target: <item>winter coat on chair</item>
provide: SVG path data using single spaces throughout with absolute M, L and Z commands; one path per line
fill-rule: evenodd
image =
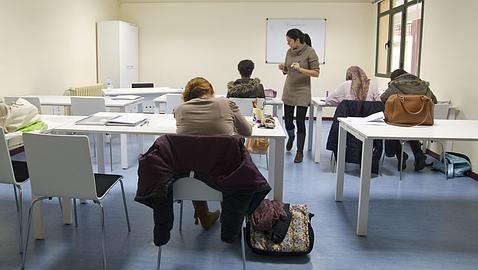
M 343 117 L 365 117 L 377 112 L 384 111 L 384 104 L 380 101 L 367 101 L 343 100 L 336 109 L 334 116 L 332 125 L 329 134 L 326 147 L 327 150 L 333 151 L 335 157 L 337 157 L 338 139 L 339 122 L 336 118 Z M 345 162 L 352 163 L 361 164 L 361 160 L 362 142 L 349 133 L 346 140 L 346 155 Z M 373 145 L 373 150 L 372 161 L 379 161 L 382 151 L 382 140 L 374 140 Z
M 158 138 L 145 154 L 141 155 L 139 159 L 138 177 L 138 186 L 135 200 L 150 207 L 154 210 L 154 243 L 158 246 L 166 244 L 169 240 L 171 230 L 173 226 L 173 184 L 178 178 L 189 177 L 190 170 L 195 172 L 194 178 L 202 181 L 209 186 L 223 193 L 221 225 L 221 239 L 226 242 L 231 242 L 238 237 L 242 226 L 243 218 L 255 210 L 271 189 L 266 180 L 254 164 L 249 154 L 245 148 L 241 138 L 230 136 L 167 135 Z

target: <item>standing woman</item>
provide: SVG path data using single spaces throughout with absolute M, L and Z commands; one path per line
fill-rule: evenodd
M 286 80 L 284 86 L 282 99 L 285 109 L 285 123 L 288 136 L 286 147 L 287 152 L 291 150 L 295 136 L 295 130 L 293 122 L 294 110 L 296 107 L 297 143 L 297 150 L 294 162 L 299 164 L 303 159 L 303 151 L 306 133 L 305 124 L 305 120 L 307 109 L 311 102 L 311 82 L 310 77 L 319 77 L 320 72 L 319 61 L 318 57 L 315 51 L 311 46 L 311 40 L 308 34 L 304 34 L 300 29 L 290 29 L 286 34 L 287 43 L 290 48 L 286 53 L 285 63 L 279 65 L 279 69 L 286 75 Z

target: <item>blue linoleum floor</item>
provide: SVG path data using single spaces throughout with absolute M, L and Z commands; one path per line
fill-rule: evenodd
M 330 154 L 323 150 L 320 165 L 314 163 L 309 151 L 302 164 L 293 164 L 293 153 L 286 153 L 285 168 L 284 201 L 292 203 L 306 203 L 315 215 L 313 222 L 316 237 L 314 250 L 309 256 L 294 258 L 279 258 L 258 256 L 247 250 L 248 269 L 267 270 L 288 269 L 478 269 L 478 182 L 468 178 L 445 180 L 443 175 L 427 170 L 417 173 L 413 172 L 413 159 L 408 161 L 409 166 L 403 180 L 399 181 L 395 158 L 386 159 L 383 176 L 372 179 L 369 216 L 368 237 L 357 237 L 355 233 L 359 179 L 359 167 L 348 164 L 345 182 L 344 202 L 336 203 L 334 199 L 335 180 L 330 163 Z M 133 138 L 129 145 L 131 168 L 127 170 L 119 169 L 119 138 L 115 138 L 114 172 L 124 174 L 132 231 L 128 235 L 123 210 L 119 185 L 104 200 L 106 220 L 106 240 L 108 269 L 156 269 L 157 248 L 152 244 L 152 214 L 150 209 L 133 201 L 137 180 L 135 154 L 139 152 Z M 101 269 L 99 211 L 93 203 L 79 205 L 79 227 L 63 225 L 57 199 L 44 203 L 45 240 L 30 241 L 27 269 Z M 185 203 L 184 223 L 182 234 L 177 231 L 177 217 L 170 242 L 163 249 L 162 269 L 242 269 L 239 242 L 230 245 L 220 242 L 220 225 L 207 232 L 193 224 L 191 203 Z M 5 185 L 0 185 L 0 269 L 20 269 L 20 257 L 18 253 L 16 213 L 12 187 Z M 25 205 L 30 202 L 30 191 L 28 183 L 25 187 Z M 322 135 L 324 145 L 330 122 L 325 122 Z M 262 170 L 266 159 L 253 156 Z M 217 204 L 211 203 L 212 208 L 218 208 Z M 174 208 L 179 214 L 179 205 Z

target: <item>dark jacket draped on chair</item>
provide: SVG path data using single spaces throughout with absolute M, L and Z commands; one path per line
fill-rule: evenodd
M 239 235 L 244 216 L 253 212 L 271 189 L 266 180 L 258 170 L 244 146 L 242 138 L 227 136 L 168 135 L 167 134 L 158 138 L 145 154 L 141 155 L 139 159 L 138 177 L 138 186 L 135 200 L 154 209 L 154 243 L 159 246 L 166 244 L 170 237 L 170 231 L 173 226 L 173 200 L 172 185 L 178 178 L 189 177 L 190 170 L 195 172 L 194 178 L 199 179 L 209 186 L 223 193 L 221 225 L 221 239 L 226 242 L 231 242 Z
M 336 118 L 343 117 L 365 117 L 384 110 L 384 104 L 380 101 L 367 101 L 343 100 L 336 109 L 334 116 L 332 125 L 329 134 L 326 147 L 327 150 L 333 151 L 335 157 L 337 157 L 338 139 L 339 122 Z M 346 155 L 345 162 L 352 163 L 361 164 L 362 142 L 349 133 L 346 140 Z M 376 161 L 380 158 L 382 151 L 382 140 L 374 140 L 373 145 L 373 160 Z

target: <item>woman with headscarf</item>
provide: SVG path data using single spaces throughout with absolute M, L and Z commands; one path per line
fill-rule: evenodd
M 346 74 L 346 81 L 341 84 L 336 90 L 329 94 L 325 101 L 327 105 L 337 105 L 343 100 L 349 100 L 372 101 L 380 101 L 380 95 L 376 84 L 371 81 L 360 67 L 356 66 L 352 66 L 347 69 Z

